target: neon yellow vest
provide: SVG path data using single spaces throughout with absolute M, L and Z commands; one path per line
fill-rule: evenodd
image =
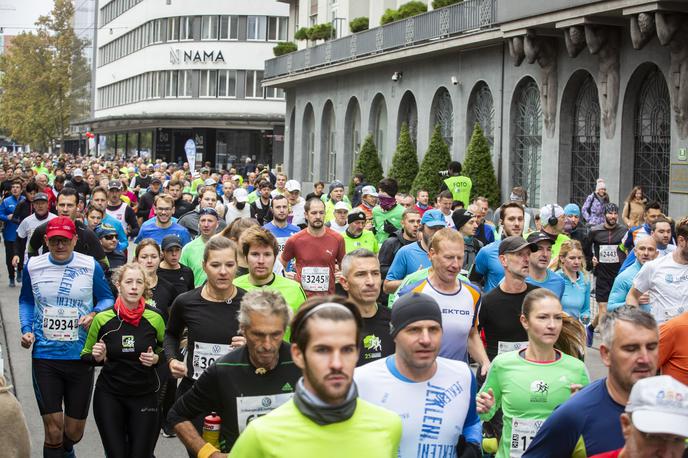
M 470 196 L 472 187 L 472 183 L 471 179 L 465 176 L 452 176 L 445 179 L 444 182 L 451 193 L 454 201 L 461 201 L 466 208 L 470 203 Z

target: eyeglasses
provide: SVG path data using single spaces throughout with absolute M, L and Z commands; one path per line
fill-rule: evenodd
M 170 207 L 155 207 L 157 213 L 168 213 L 172 211 L 172 208 Z
M 106 235 L 101 238 L 103 238 L 107 240 L 114 240 L 118 237 L 114 234 L 110 234 L 112 235 Z

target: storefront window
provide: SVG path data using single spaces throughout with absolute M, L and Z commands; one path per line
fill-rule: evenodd
M 144 131 L 140 133 L 140 149 L 139 149 L 141 157 L 150 158 L 152 157 L 153 141 L 153 131 Z
M 127 136 L 128 140 L 127 141 L 127 157 L 134 157 L 138 156 L 138 132 L 130 132 Z

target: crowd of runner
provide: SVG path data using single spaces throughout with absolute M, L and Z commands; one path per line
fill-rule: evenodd
M 472 182 L 453 161 L 440 189 L 423 189 L 412 195 L 399 192 L 394 178 L 368 184 L 364 175 L 354 175 L 352 190 L 337 180 L 307 188 L 281 171 L 251 162 L 220 170 L 207 163 L 196 166 L 139 159 L 115 161 L 65 155 L 0 153 L 0 208 L 9 287 L 18 287 L 22 347 L 31 350 L 32 381 L 44 428 L 43 457 L 75 457 L 91 406 L 107 458 L 151 458 L 161 435 L 178 443 L 192 457 L 403 457 L 688 457 L 688 220 L 666 215 L 661 203 L 648 201 L 638 186 L 621 205 L 611 202 L 602 178 L 582 205 L 551 202 L 533 210 L 523 187 L 514 188 L 504 202 L 492 202 L 471 192 Z M 593 342 L 608 370 L 605 377 L 591 381 L 584 360 Z M 14 433 L 1 446 L 8 456 L 29 456 L 26 434 Z M 21 419 L 21 411 L 5 409 L 5 414 Z

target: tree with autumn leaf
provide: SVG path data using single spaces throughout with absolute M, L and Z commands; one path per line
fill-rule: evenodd
M 69 0 L 55 0 L 53 9 L 49 16 L 41 16 L 36 23 L 36 33 L 22 33 L 16 37 L 7 51 L 0 59 L 0 70 L 2 77 L 0 85 L 4 90 L 0 94 L 0 126 L 19 142 L 29 144 L 38 149 L 44 149 L 57 143 L 63 144 L 71 120 L 82 118 L 88 114 L 88 93 L 90 81 L 90 70 L 83 55 L 84 41 L 77 37 L 71 24 L 74 13 L 73 3 Z

